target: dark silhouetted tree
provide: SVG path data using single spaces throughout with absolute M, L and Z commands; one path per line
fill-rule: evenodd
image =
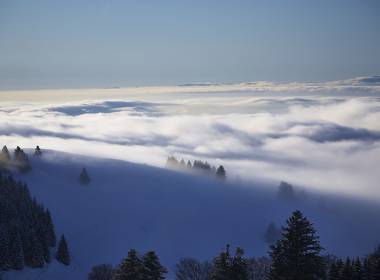
M 87 168 L 83 168 L 81 172 L 79 177 L 80 183 L 84 185 L 88 185 L 90 182 L 90 178 L 86 169 Z
M 229 250 L 230 246 L 228 244 L 225 251 L 224 249 L 218 256 L 214 258 L 213 263 L 213 269 L 211 275 L 211 279 L 214 280 L 230 280 L 231 274 L 230 276 L 231 268 L 231 262 L 232 262 Z
M 217 168 L 216 175 L 217 177 L 223 179 L 227 178 L 226 177 L 226 172 L 223 166 L 221 165 Z
M 70 264 L 70 256 L 67 242 L 63 234 L 60 239 L 58 244 L 58 248 L 56 254 L 56 260 L 67 266 L 68 265 Z
M 91 271 L 88 275 L 88 280 L 113 280 L 114 278 L 114 272 L 115 272 L 112 266 L 113 265 L 105 264 L 100 264 L 102 265 L 97 265 L 93 267 Z
M 269 275 L 269 280 L 306 280 L 304 279 L 315 280 L 323 278 L 325 273 L 325 268 L 323 259 L 320 255 L 322 248 L 319 243 L 319 239 L 313 226 L 300 211 L 295 211 L 287 221 L 287 226 L 283 228 L 282 238 L 277 241 L 276 244 L 271 246 L 270 253 L 272 263 Z
M 39 146 L 37 145 L 35 149 L 34 155 L 37 156 L 41 156 L 42 154 L 42 152 Z
M 127 258 L 124 259 L 118 268 L 115 273 L 115 280 L 145 280 L 142 275 L 143 275 L 143 265 L 141 260 L 136 251 L 136 250 L 132 249 L 130 250 L 129 250 Z
M 281 236 L 281 229 L 276 226 L 272 221 L 268 226 L 267 228 L 264 236 L 265 240 L 266 243 L 271 244 L 275 243 Z
M 158 257 L 154 251 L 149 251 L 144 255 L 142 259 L 143 267 L 143 279 L 148 280 L 160 280 L 165 279 L 165 274 L 167 273 L 167 269 L 161 265 L 161 264 Z
M 14 161 L 15 165 L 19 170 L 19 171 L 24 173 L 28 172 L 31 168 L 28 156 L 18 145 L 14 152 Z
M 232 258 L 231 269 L 230 275 L 232 276 L 231 280 L 248 280 L 249 275 L 248 268 L 248 264 L 247 260 L 243 257 L 244 253 L 243 249 L 242 249 L 238 247 L 236 250 L 235 256 Z
M 278 197 L 283 200 L 286 201 L 292 201 L 295 199 L 295 195 L 294 190 L 292 185 L 282 181 L 279 186 L 278 189 Z

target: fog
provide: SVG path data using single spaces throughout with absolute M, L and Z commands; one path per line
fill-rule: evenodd
M 245 180 L 264 180 L 276 182 L 283 180 L 310 190 L 351 196 L 380 201 L 379 173 L 380 147 L 380 86 L 377 77 L 363 77 L 349 80 L 320 83 L 302 83 L 280 84 L 264 82 L 224 85 L 185 85 L 173 87 L 53 90 L 6 92 L 0 92 L 0 144 L 13 148 L 17 145 L 28 148 L 38 145 L 43 149 L 50 149 L 80 154 L 118 159 L 163 167 L 167 156 L 173 155 L 179 158 L 206 160 L 214 165 L 224 164 L 230 181 L 238 178 Z

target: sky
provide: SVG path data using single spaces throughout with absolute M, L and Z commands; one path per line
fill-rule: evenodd
M 215 0 L 200 1 L 164 0 L 124 1 L 112 0 L 108 1 L 90 0 L 75 1 L 41 0 L 0 0 L 0 90 L 17 89 L 117 87 L 149 85 L 172 85 L 197 82 L 208 82 L 231 83 L 262 80 L 289 82 L 294 81 L 321 81 L 345 79 L 354 77 L 380 74 L 380 16 L 380 2 L 375 0 L 310 1 L 298 0 L 281 1 Z

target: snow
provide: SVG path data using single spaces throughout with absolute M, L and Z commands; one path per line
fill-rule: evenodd
M 165 266 L 171 270 L 179 259 L 186 256 L 201 259 L 212 259 L 226 243 L 244 248 L 248 256 L 261 256 L 266 254 L 268 247 L 263 238 L 267 225 L 272 221 L 279 225 L 283 224 L 292 211 L 299 208 L 315 223 L 323 245 L 329 253 L 345 256 L 349 255 L 360 256 L 370 252 L 380 240 L 379 206 L 366 201 L 349 198 L 328 196 L 321 193 L 299 193 L 297 201 L 291 202 L 281 201 L 276 195 L 274 186 L 268 183 L 256 182 L 241 184 L 232 181 L 225 183 L 220 180 L 122 161 L 81 156 L 53 151 L 44 151 L 42 158 L 31 157 L 32 171 L 25 175 L 17 174 L 21 179 L 27 182 L 32 193 L 37 199 L 50 209 L 56 228 L 57 235 L 64 233 L 67 238 L 72 257 L 72 264 L 68 267 L 56 262 L 42 269 L 26 269 L 22 271 L 5 273 L 4 280 L 22 280 L 37 279 L 42 280 L 85 279 L 92 266 L 103 263 L 117 264 L 126 256 L 129 249 L 134 248 L 143 253 L 149 250 L 155 250 Z M 87 168 L 92 182 L 86 186 L 80 184 L 78 178 L 83 167 Z

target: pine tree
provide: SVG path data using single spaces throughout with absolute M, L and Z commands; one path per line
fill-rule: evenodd
M 143 267 L 142 262 L 137 253 L 136 250 L 132 249 L 130 250 L 129 250 L 127 258 L 124 259 L 115 273 L 115 280 L 144 280 L 143 276 Z
M 328 280 L 341 280 L 341 272 L 339 267 L 337 263 L 337 262 L 334 261 L 331 265 L 329 271 L 328 276 Z
M 236 250 L 235 256 L 233 257 L 231 267 L 230 275 L 232 276 L 231 280 L 248 280 L 249 278 L 248 265 L 247 260 L 243 257 L 244 253 L 243 249 L 242 249 L 238 247 Z
M 5 271 L 10 269 L 11 265 L 9 260 L 10 250 L 10 241 L 8 231 L 6 228 L 6 225 L 1 223 L 0 226 L 0 271 Z
M 47 209 L 45 213 L 46 237 L 50 248 L 51 247 L 55 247 L 56 243 L 56 237 L 54 227 L 49 209 Z
M 65 265 L 69 265 L 70 263 L 70 256 L 67 243 L 65 238 L 64 235 L 62 235 L 59 241 L 56 256 L 57 261 L 58 261 Z
M 30 246 L 31 251 L 29 256 L 28 265 L 33 268 L 38 268 L 43 267 L 44 263 L 44 250 L 43 245 L 40 239 L 38 238 L 37 233 L 33 232 L 31 234 L 31 238 L 30 243 L 31 241 L 31 248 Z
M 369 255 L 368 259 L 369 271 L 369 276 L 370 280 L 375 280 L 380 279 L 380 244 L 373 253 Z
M 35 149 L 34 155 L 37 156 L 41 156 L 42 154 L 42 152 L 39 146 L 37 145 Z
M 229 250 L 230 245 L 226 245 L 226 250 L 221 252 L 213 261 L 213 270 L 211 274 L 211 279 L 214 280 L 230 280 L 231 274 L 230 276 L 231 268 L 231 258 Z
M 162 266 L 157 255 L 156 255 L 154 251 L 149 251 L 144 255 L 142 260 L 143 264 L 143 279 L 148 280 L 160 280 L 165 279 L 165 274 L 167 273 L 167 269 Z
M 264 237 L 266 242 L 269 244 L 274 244 L 281 236 L 281 230 L 274 224 L 276 223 L 271 222 L 268 226 L 266 230 L 265 235 Z
M 90 183 L 90 178 L 86 169 L 87 168 L 83 168 L 80 174 L 80 175 L 79 179 L 81 184 L 86 185 Z
M 223 166 L 221 165 L 220 165 L 217 170 L 216 172 L 216 176 L 219 178 L 224 179 L 226 178 L 226 172 Z
M 359 258 L 356 258 L 355 262 L 353 264 L 353 280 L 363 280 L 363 273 L 362 264 Z
M 351 262 L 350 258 L 346 258 L 342 272 L 342 279 L 348 280 L 352 280 L 353 276 L 352 262 Z
M 10 154 L 7 148 L 8 147 L 4 145 L 0 154 L 0 170 L 3 169 L 8 170 L 10 166 Z
M 287 221 L 287 226 L 283 228 L 282 238 L 276 242 L 276 244 L 271 246 L 270 255 L 272 259 L 272 263 L 269 278 L 271 280 L 275 280 L 279 279 L 286 280 L 314 280 L 321 279 L 324 275 L 325 270 L 323 260 L 320 254 L 322 247 L 320 246 L 319 239 L 313 226 L 300 211 L 295 211 Z
M 18 229 L 14 227 L 14 230 L 11 231 L 11 246 L 9 252 L 10 261 L 10 265 L 12 269 L 19 270 L 23 268 L 24 266 L 24 255 L 22 243 L 20 235 Z

